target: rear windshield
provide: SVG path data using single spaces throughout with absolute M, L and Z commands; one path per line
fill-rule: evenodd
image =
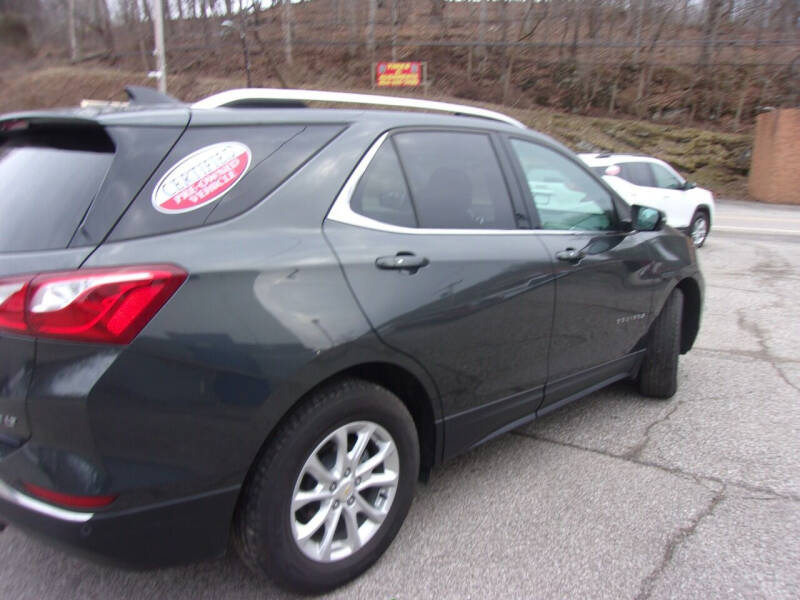
M 14 252 L 59 249 L 67 247 L 101 185 L 114 157 L 114 146 L 102 128 L 94 126 L 36 126 L 32 124 L 25 129 L 3 132 L 0 136 L 0 252 Z

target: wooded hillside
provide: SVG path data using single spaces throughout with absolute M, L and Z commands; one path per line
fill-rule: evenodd
M 255 86 L 369 89 L 371 65 L 376 60 L 419 60 L 428 62 L 429 93 L 521 108 L 548 107 L 583 115 L 635 117 L 685 125 L 699 124 L 734 131 L 747 131 L 757 113 L 767 107 L 800 103 L 800 0 L 500 0 L 460 1 L 432 0 L 164 0 L 168 75 L 236 77 Z M 0 0 L 0 44 L 6 70 L 70 63 L 91 66 L 108 66 L 145 73 L 154 69 L 152 18 L 156 0 Z

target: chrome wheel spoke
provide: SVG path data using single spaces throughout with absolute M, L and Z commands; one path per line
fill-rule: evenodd
M 324 560 L 330 560 L 331 547 L 334 535 L 336 531 L 342 511 L 341 506 L 330 511 L 325 520 L 325 529 L 324 534 L 319 546 L 319 550 L 320 558 Z
M 358 431 L 356 442 L 350 456 L 351 462 L 354 466 L 358 465 L 362 457 L 375 430 L 375 424 L 367 424 L 366 426 Z
M 296 511 L 308 504 L 313 502 L 329 500 L 333 494 L 326 488 L 319 485 L 314 490 L 306 491 L 300 491 L 295 494 L 292 504 L 292 510 Z
M 308 460 L 305 466 L 304 470 L 309 474 L 319 483 L 323 485 L 333 483 L 337 480 L 335 474 L 328 470 L 325 466 L 319 459 L 315 453 Z
M 352 553 L 356 551 L 362 546 L 357 519 L 357 513 L 349 505 L 343 512 L 343 517 L 346 529 L 346 538 L 345 542 Z
M 385 487 L 391 485 L 393 486 L 397 484 L 398 480 L 398 473 L 391 471 L 387 471 L 380 473 L 374 473 L 367 477 L 365 477 L 357 487 L 358 491 L 374 487 Z
M 395 452 L 394 442 L 388 441 L 382 445 L 377 453 L 356 467 L 356 474 L 362 477 L 369 474 L 377 467 L 386 460 L 386 458 Z
M 333 471 L 337 477 L 341 477 L 344 472 L 348 462 L 347 447 L 348 433 L 346 428 L 339 428 L 334 434 L 334 439 L 336 446 L 336 459 Z

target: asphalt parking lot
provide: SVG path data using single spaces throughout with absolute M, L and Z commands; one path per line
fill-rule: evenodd
M 681 359 L 679 393 L 669 402 L 642 399 L 628 383 L 613 386 L 438 468 L 427 485 L 421 485 L 407 521 L 390 550 L 365 576 L 333 594 L 332 598 L 676 598 L 796 598 L 800 589 L 800 318 L 800 209 L 723 202 L 718 215 L 719 230 L 714 230 L 699 256 L 708 284 L 702 331 L 693 351 Z M 137 573 L 109 569 L 73 558 L 10 527 L 0 535 L 0 598 L 277 598 L 286 596 L 253 576 L 233 557 L 183 568 Z

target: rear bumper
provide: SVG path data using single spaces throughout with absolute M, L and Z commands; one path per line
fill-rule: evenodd
M 213 558 L 223 555 L 227 546 L 230 522 L 227 516 L 232 514 L 239 492 L 239 485 L 228 488 L 164 503 L 124 511 L 95 513 L 75 511 L 59 508 L 31 497 L 0 481 L 0 520 L 19 527 L 71 551 L 96 561 L 132 569 L 144 569 L 169 566 Z

